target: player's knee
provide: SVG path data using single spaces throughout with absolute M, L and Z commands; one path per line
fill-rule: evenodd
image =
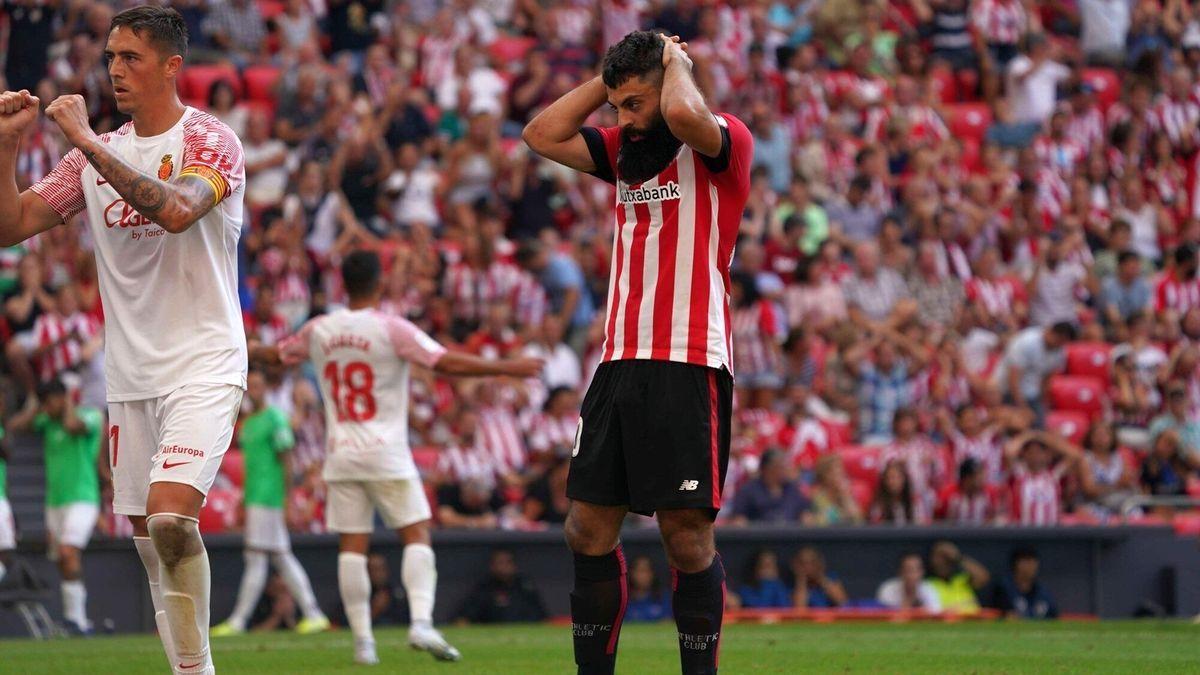
M 178 565 L 182 559 L 199 551 L 199 536 L 197 527 L 194 521 L 169 514 L 157 514 L 147 519 L 147 529 L 157 552 L 161 563 L 168 568 Z
M 603 555 L 612 550 L 616 544 L 616 533 L 603 531 L 606 530 L 572 513 L 568 517 L 564 525 L 564 534 L 568 547 L 572 552 L 587 555 Z
M 668 559 L 671 566 L 686 572 L 692 572 L 706 569 L 715 554 L 715 545 L 709 529 L 702 527 L 677 527 L 673 528 L 663 528 L 662 536 Z

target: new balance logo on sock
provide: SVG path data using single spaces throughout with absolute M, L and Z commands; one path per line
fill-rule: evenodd
M 699 480 L 683 480 L 679 489 L 679 491 L 693 491 L 697 490 L 699 484 Z
M 680 644 L 686 649 L 700 651 L 704 651 L 708 649 L 710 644 L 715 644 L 719 638 L 719 633 L 715 634 L 696 634 L 678 633 Z

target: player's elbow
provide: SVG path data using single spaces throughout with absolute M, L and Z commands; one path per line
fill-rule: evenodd
M 541 129 L 536 118 L 524 127 L 522 134 L 522 139 L 530 149 L 539 154 L 544 154 L 544 149 L 546 146 L 546 139 L 545 135 Z
M 188 230 L 196 220 L 184 217 L 178 217 L 176 218 L 163 218 L 156 221 L 162 229 L 171 234 L 179 234 Z

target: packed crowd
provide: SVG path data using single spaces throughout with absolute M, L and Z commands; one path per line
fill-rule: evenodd
M 1163 512 L 1131 497 L 1186 495 L 1200 466 L 1200 282 L 1196 280 L 1200 234 L 1200 7 L 1184 0 L 825 0 L 580 0 L 562 3 L 350 0 L 175 1 L 191 29 L 191 56 L 178 86 L 186 103 L 209 109 L 238 132 L 245 147 L 249 217 L 241 239 L 241 291 L 247 336 L 273 345 L 309 317 L 344 302 L 337 263 L 350 249 L 375 247 L 387 262 L 386 310 L 405 316 L 445 344 L 482 355 L 533 354 L 548 361 L 540 381 L 449 381 L 418 372 L 412 390 L 411 438 L 443 527 L 535 527 L 563 521 L 565 476 L 584 390 L 601 355 L 614 217 L 612 187 L 535 157 L 519 138 L 535 112 L 592 74 L 606 46 L 635 28 L 658 27 L 683 38 L 711 107 L 741 116 L 755 136 L 754 173 L 729 287 L 737 394 L 723 521 L 825 524 L 954 522 L 1044 524 Z M 104 409 L 102 311 L 85 229 L 74 223 L 0 252 L 5 391 L 27 392 L 56 377 L 79 389 L 82 403 Z M 101 54 L 114 5 L 92 0 L 8 0 L 3 4 L 5 89 L 29 88 L 46 104 L 62 93 L 84 93 L 97 132 L 121 125 Z M 296 435 L 290 515 L 297 530 L 321 527 L 323 424 L 315 372 L 270 370 L 271 402 L 290 417 Z M 16 172 L 22 189 L 47 174 L 66 147 L 44 118 L 24 141 Z M 240 477 L 235 450 L 211 499 L 212 527 L 229 525 Z M 610 126 L 615 116 L 602 108 L 593 123 Z

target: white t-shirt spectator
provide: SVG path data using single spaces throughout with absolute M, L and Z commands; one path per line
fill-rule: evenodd
M 437 87 L 436 92 L 438 106 L 444 110 L 453 110 L 458 107 L 460 87 L 465 87 L 469 95 L 469 108 L 472 110 L 492 112 L 498 115 L 502 110 L 502 101 L 507 94 L 508 86 L 496 71 L 490 68 L 482 66 L 473 69 L 465 78 L 455 77 L 446 78 Z
M 1057 84 L 1070 76 L 1070 71 L 1066 66 L 1046 59 L 1035 71 L 1030 72 L 1034 67 L 1033 61 L 1023 54 L 1011 60 L 1008 70 L 1008 89 L 1010 97 L 1011 108 L 1017 121 L 1043 124 L 1050 118 L 1055 106 Z M 1023 80 L 1019 78 L 1029 73 Z
M 429 225 L 437 224 L 439 220 L 436 202 L 436 191 L 440 182 L 440 175 L 436 169 L 427 165 L 420 165 L 412 171 L 395 170 L 387 179 L 384 187 L 385 193 L 399 195 L 392 201 L 392 217 L 397 223 L 408 225 L 419 222 Z
M 541 344 L 529 344 L 523 350 L 523 356 L 543 359 L 545 363 L 541 378 L 547 389 L 551 390 L 560 387 L 565 387 L 575 390 L 579 389 L 582 379 L 582 366 L 578 356 L 566 343 L 560 343 L 550 350 Z
M 278 204 L 284 198 L 288 183 L 288 170 L 286 162 L 270 167 L 261 169 L 248 176 L 246 187 L 246 202 L 252 206 L 262 206 Z M 244 144 L 245 161 L 247 165 L 253 165 L 281 157 L 286 158 L 288 150 L 285 142 L 272 138 L 260 144 Z
M 1079 263 L 1060 262 L 1053 270 L 1044 265 L 1038 275 L 1036 287 L 1033 291 L 1030 308 L 1031 323 L 1040 326 L 1047 326 L 1062 321 L 1073 321 L 1076 317 L 1076 290 L 1087 277 L 1086 269 Z
M 887 607 L 897 609 L 902 607 L 904 596 L 902 581 L 898 578 L 892 578 L 882 583 L 877 592 L 877 601 Z M 922 581 L 917 589 L 917 597 L 920 603 L 920 608 L 933 612 L 938 612 L 942 611 L 941 601 L 935 589 L 926 581 Z
M 1047 348 L 1044 337 L 1045 327 L 1035 326 L 1023 330 L 1012 339 L 995 371 L 996 385 L 1004 392 L 1008 391 L 1008 371 L 1010 366 L 1014 366 L 1021 371 L 1020 393 L 1028 401 L 1035 401 L 1041 398 L 1042 383 L 1047 376 L 1060 370 L 1066 364 L 1063 349 L 1052 351 Z
M 1126 38 L 1130 27 L 1132 0 L 1079 0 L 1078 4 L 1082 22 L 1081 46 L 1084 53 L 1088 55 L 1120 52 L 1125 49 Z

